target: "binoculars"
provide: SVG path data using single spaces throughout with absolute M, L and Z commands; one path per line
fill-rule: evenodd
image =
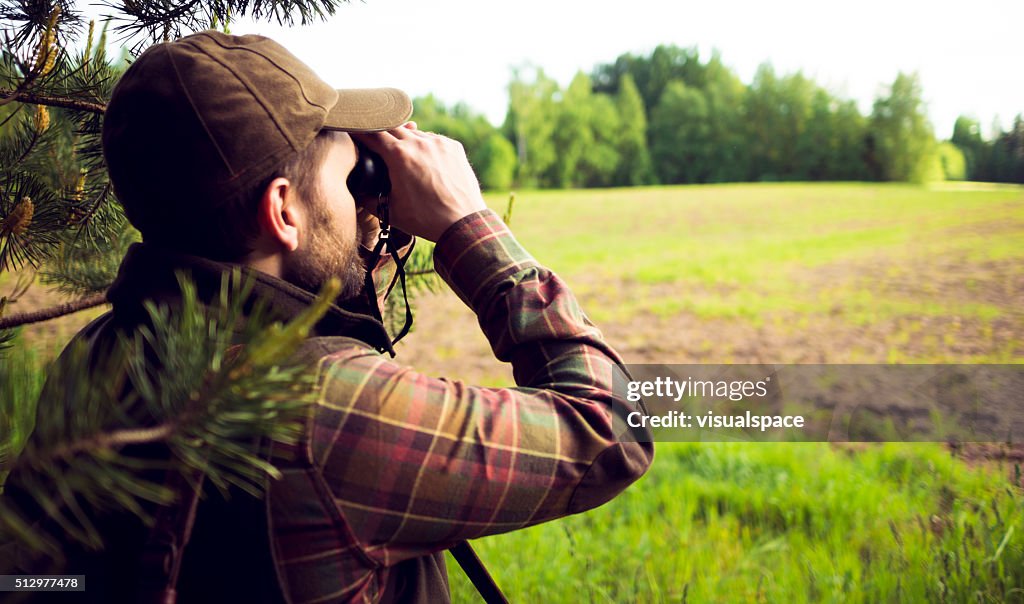
M 363 200 L 377 199 L 390 193 L 391 185 L 387 168 L 382 158 L 363 145 L 356 143 L 358 158 L 354 167 L 347 180 L 347 185 L 354 198 L 358 201 Z

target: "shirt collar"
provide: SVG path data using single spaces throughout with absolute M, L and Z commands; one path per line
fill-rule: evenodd
M 145 318 L 143 302 L 147 300 L 172 304 L 182 298 L 177 274 L 184 274 L 195 284 L 199 301 L 208 304 L 218 297 L 224 275 L 235 269 L 241 269 L 243 276 L 252 278 L 253 287 L 247 307 L 257 299 L 265 300 L 274 319 L 287 321 L 309 306 L 315 298 L 314 294 L 283 280 L 251 268 L 176 252 L 145 243 L 136 243 L 130 247 L 122 262 L 117 276 L 107 295 L 116 316 Z M 368 315 L 352 312 L 332 303 L 325 315 L 314 327 L 310 335 L 314 337 L 329 336 L 344 336 L 356 338 L 382 352 L 394 353 L 388 334 L 381 322 Z

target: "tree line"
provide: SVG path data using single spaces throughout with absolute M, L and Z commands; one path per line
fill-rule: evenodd
M 715 53 L 703 61 L 695 48 L 660 46 L 647 56 L 624 54 L 611 63 L 598 65 L 589 75 L 580 71 L 565 89 L 538 68 L 515 69 L 509 87 L 509 104 L 505 122 L 498 128 L 463 104 L 448 108 L 432 96 L 416 99 L 416 117 L 420 127 L 462 139 L 486 189 L 521 187 L 562 188 L 751 181 L 809 181 L 832 180 L 924 182 L 943 179 L 1024 182 L 1024 118 L 1018 115 L 1009 131 L 997 132 L 991 140 L 983 140 L 977 120 L 961 115 L 950 140 L 938 140 L 926 116 L 920 81 L 915 74 L 900 74 L 874 102 L 870 114 L 863 115 L 853 100 L 839 98 L 801 73 L 781 75 L 767 62 L 758 69 L 751 83 L 746 85 Z

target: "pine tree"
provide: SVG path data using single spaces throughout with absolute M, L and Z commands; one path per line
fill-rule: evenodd
M 294 419 L 308 402 L 313 378 L 307 367 L 291 364 L 289 358 L 338 292 L 336 281 L 327 285 L 316 303 L 286 326 L 268 323 L 260 312 L 242 314 L 242 302 L 251 286 L 236 273 L 225 279 L 218 305 L 200 306 L 193 287 L 184 281 L 181 309 L 149 308 L 151 326 L 119 344 L 109 360 L 131 379 L 133 388 L 119 391 L 111 381 L 87 379 L 104 367 L 90 369 L 81 350 L 70 349 L 64 356 L 72 361 L 50 368 L 48 395 L 42 398 L 32 441 L 20 452 L 35 401 L 12 395 L 0 398 L 0 543 L 15 540 L 44 552 L 55 547 L 47 535 L 36 533 L 2 495 L 2 482 L 14 464 L 30 470 L 29 493 L 71 537 L 100 548 L 99 536 L 76 504 L 131 511 L 145 517 L 145 503 L 169 504 L 176 496 L 163 485 L 139 478 L 140 462 L 121 453 L 126 444 L 163 443 L 173 452 L 173 465 L 187 477 L 201 469 L 210 483 L 224 490 L 232 485 L 254 493 L 275 468 L 251 450 L 250 443 L 265 439 L 293 443 L 297 437 Z M 0 275 L 24 274 L 12 298 L 36 276 L 79 300 L 36 316 L 4 314 L 11 300 L 0 297 L 0 378 L 22 369 L 3 360 L 15 352 L 17 325 L 100 304 L 126 248 L 137 238 L 115 198 L 101 155 L 100 130 L 105 105 L 126 62 L 150 45 L 210 27 L 227 27 L 232 18 L 250 16 L 283 24 L 306 23 L 333 15 L 342 0 L 125 1 L 108 7 L 112 12 L 101 26 L 84 21 L 72 2 L 48 0 L 0 0 Z M 106 55 L 108 30 L 128 50 L 114 59 Z M 147 410 L 144 424 L 130 411 L 141 407 Z M 78 412 L 70 416 L 63 411 L 72 399 Z M 422 257 L 409 268 L 423 273 Z

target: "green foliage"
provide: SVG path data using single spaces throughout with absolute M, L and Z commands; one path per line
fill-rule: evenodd
M 602 171 L 612 173 L 618 160 L 618 155 L 614 147 L 614 141 L 610 141 L 618 127 L 618 117 L 613 108 L 604 106 L 600 116 L 596 114 L 595 98 L 592 94 L 590 80 L 584 73 L 579 72 L 562 95 L 553 115 L 546 116 L 549 120 L 553 119 L 555 123 L 551 141 L 558 152 L 555 160 L 543 176 L 543 181 L 561 188 L 582 186 L 600 177 Z
M 503 136 L 496 131 L 486 136 L 478 152 L 478 162 L 474 166 L 482 186 L 486 190 L 507 190 L 512 187 L 515 175 L 516 165 L 516 154 L 514 146 Z
M 150 324 L 124 336 L 110 349 L 88 351 L 83 340 L 76 340 L 51 369 L 37 406 L 32 404 L 31 384 L 22 387 L 17 397 L 0 399 L 0 419 L 15 429 L 3 433 L 0 451 L 8 453 L 0 467 L 5 472 L 17 463 L 18 483 L 68 536 L 95 548 L 103 547 L 101 536 L 92 524 L 90 511 L 126 510 L 150 521 L 142 503 L 170 504 L 173 496 L 162 483 L 143 478 L 140 470 L 167 468 L 165 461 L 146 461 L 125 451 L 126 446 L 162 442 L 172 453 L 171 467 L 189 477 L 192 471 L 202 471 L 211 483 L 225 492 L 231 484 L 258 495 L 266 478 L 280 475 L 253 445 L 262 441 L 294 444 L 301 433 L 303 412 L 315 397 L 313 367 L 290 359 L 337 294 L 341 284 L 332 280 L 313 305 L 284 326 L 268 323 L 262 303 L 245 312 L 252 284 L 237 272 L 224 278 L 218 299 L 209 306 L 200 305 L 194 287 L 182 277 L 182 303 L 174 308 L 147 302 Z M 57 553 L 52 536 L 39 533 L 0 497 L 0 542 L 16 539 L 31 549 Z M 15 459 L 13 454 L 27 430 L 24 413 L 37 407 L 33 436 Z
M 1024 585 L 1024 541 L 1018 529 L 1024 521 L 1024 496 L 1008 484 L 1005 465 L 988 469 L 971 468 L 935 444 L 872 446 L 856 452 L 827 444 L 659 443 L 654 464 L 642 481 L 599 510 L 544 525 L 476 541 L 473 545 L 512 601 L 574 602 L 585 601 L 620 602 L 825 602 L 1019 602 Z M 454 601 L 473 601 L 472 586 L 454 567 L 450 567 Z
M 616 107 L 620 122 L 619 142 L 620 161 L 612 183 L 630 186 L 653 184 L 654 176 L 647 141 L 647 116 L 642 99 L 631 74 L 627 73 L 621 77 L 615 99 Z
M 950 141 L 955 144 L 962 147 L 970 147 L 979 145 L 983 142 L 981 133 L 980 126 L 977 120 L 962 115 L 957 118 L 954 124 L 954 131 Z
M 967 177 L 967 166 L 964 154 L 959 147 L 950 142 L 943 142 L 938 144 L 937 154 L 941 165 L 942 175 L 944 180 L 965 180 Z
M 579 181 L 585 187 L 603 187 L 617 184 L 614 179 L 618 167 L 622 162 L 622 151 L 623 143 L 620 137 L 623 129 L 614 98 L 608 95 L 598 94 L 590 96 L 589 105 L 589 127 L 593 136 L 593 143 L 582 151 L 579 168 Z
M 115 279 L 120 263 L 130 245 L 140 240 L 138 232 L 126 224 L 120 232 L 112 233 L 107 245 L 102 247 L 85 238 L 70 237 L 60 243 L 54 251 L 54 256 L 40 273 L 42 283 L 55 286 L 58 291 L 70 296 L 82 296 L 105 291 Z
M 458 140 L 462 143 L 484 189 L 507 189 L 511 186 L 516 160 L 514 148 L 483 115 L 475 113 L 462 103 L 449 108 L 431 95 L 414 100 L 415 111 L 413 119 L 421 130 L 435 132 Z
M 517 179 L 522 187 L 596 187 L 626 184 L 645 184 L 653 181 L 646 138 L 646 113 L 635 85 L 630 78 L 622 93 L 614 95 L 596 91 L 587 74 L 579 72 L 564 91 L 540 69 L 533 72 L 533 82 L 522 79 L 524 70 L 516 70 L 510 89 L 510 105 L 504 128 L 506 136 L 515 143 L 519 164 Z
M 707 66 L 700 62 L 698 49 L 694 47 L 684 49 L 673 45 L 660 45 L 654 49 L 649 57 L 641 57 L 630 54 L 620 55 L 613 64 L 597 66 L 593 73 L 597 92 L 613 93 L 620 88 L 622 79 L 628 74 L 633 78 L 643 100 L 645 109 L 649 115 L 657 104 L 669 83 L 673 81 L 680 81 L 689 86 L 704 88 Z
M 867 125 L 853 101 L 841 101 L 800 74 L 778 76 L 769 64 L 761 65 L 751 85 L 745 86 L 715 51 L 705 62 L 696 49 L 660 46 L 649 56 L 621 55 L 614 63 L 600 66 L 594 70 L 594 91 L 613 93 L 629 87 L 634 79 L 650 120 L 645 135 L 655 167 L 655 179 L 668 183 L 731 182 L 753 180 L 863 180 L 873 176 L 865 163 L 865 142 L 868 137 Z M 620 185 L 633 183 L 621 172 L 613 182 Z M 638 155 L 631 152 L 623 154 L 624 159 Z
M 42 388 L 45 375 L 36 351 L 21 344 L 18 329 L 0 331 L 0 402 L 0 435 L 7 435 L 0 439 L 0 494 L 6 473 L 2 468 L 6 468 L 12 459 L 21 449 L 34 423 L 35 402 Z
M 701 183 L 740 180 L 745 177 L 745 167 L 749 157 L 749 145 L 743 144 L 741 110 L 743 87 L 728 71 L 723 68 L 707 71 L 705 79 L 707 86 L 703 89 L 689 86 L 679 80 L 669 82 L 651 116 L 651 154 L 659 181 L 666 183 Z
M 706 154 L 710 141 L 710 119 L 708 106 L 705 96 L 700 90 L 687 86 L 681 81 L 669 82 L 651 116 L 652 136 L 651 154 L 655 168 L 661 182 L 668 184 L 692 182 L 707 182 L 710 168 Z
M 800 73 L 779 75 L 769 63 L 760 66 L 752 82 L 745 86 L 715 51 L 704 61 L 696 48 L 658 46 L 649 56 L 621 55 L 613 63 L 597 66 L 590 77 L 579 72 L 564 90 L 538 67 L 516 68 L 509 86 L 509 109 L 501 132 L 514 144 L 517 161 L 515 184 L 522 187 L 562 188 L 754 181 L 880 180 L 916 183 L 955 178 L 959 171 L 955 152 L 939 146 L 926 118 L 920 83 L 915 75 L 899 74 L 885 95 L 876 99 L 870 116 L 863 116 L 853 100 L 839 98 Z M 981 140 L 976 123 L 962 117 L 953 138 L 965 157 L 965 178 L 1024 182 L 1024 118 L 990 144 Z M 486 188 L 499 188 L 506 182 L 507 162 L 500 162 L 500 175 L 491 170 L 491 152 L 478 152 L 488 132 L 468 109 L 446 111 L 429 97 L 417 101 L 417 119 L 438 131 L 470 142 L 467 147 Z
M 104 30 L 95 44 L 91 25 L 88 42 L 80 53 L 69 55 L 56 43 L 52 43 L 49 63 L 40 67 L 37 60 L 18 52 L 19 48 L 5 47 L 0 58 L 0 89 L 35 98 L 41 97 L 52 105 L 9 102 L 10 110 L 0 145 L 0 252 L 0 272 L 27 266 L 37 267 L 55 258 L 63 242 L 103 249 L 125 230 L 127 223 L 114 198 L 102 160 L 99 137 L 100 120 L 97 110 L 107 98 L 119 72 L 106 58 L 103 46 Z M 41 39 L 47 35 L 45 30 L 35 35 Z
M 983 180 L 982 173 L 986 171 L 982 166 L 986 159 L 986 146 L 982 138 L 980 128 L 977 120 L 961 115 L 957 119 L 954 125 L 954 131 L 950 141 L 961 150 L 964 156 L 968 178 L 972 180 Z
M 749 177 L 767 181 L 801 179 L 806 178 L 798 166 L 801 161 L 798 151 L 811 152 L 810 145 L 804 144 L 802 149 L 797 149 L 808 134 L 808 126 L 811 119 L 813 98 L 815 94 L 814 85 L 799 73 L 779 78 L 771 66 L 766 64 L 759 68 L 747 95 L 745 109 L 748 126 L 751 130 L 749 139 L 751 172 Z
M 799 73 L 779 76 L 769 63 L 761 66 L 749 86 L 744 86 L 715 52 L 704 62 L 696 48 L 658 46 L 649 56 L 621 55 L 613 63 L 596 66 L 592 75 L 594 95 L 631 93 L 634 87 L 650 120 L 646 128 L 646 145 L 655 167 L 653 180 L 670 183 L 800 180 L 873 180 L 921 182 L 943 179 L 943 162 L 956 162 L 947 150 L 940 156 L 933 131 L 926 118 L 920 83 L 915 75 L 899 74 L 885 95 L 877 98 L 870 116 L 864 117 L 853 100 L 838 98 Z M 987 143 L 981 140 L 976 121 L 960 118 L 952 141 L 964 152 L 967 179 L 1024 183 L 1024 119 L 1018 118 L 1011 129 Z M 651 182 L 636 176 L 644 162 L 635 135 L 622 135 L 620 139 L 620 168 L 609 181 L 616 186 Z M 564 176 L 546 181 L 547 186 L 564 186 L 569 179 Z M 620 106 L 620 117 L 637 113 Z M 567 148 L 554 144 L 559 153 Z
M 137 51 L 146 40 L 174 39 L 183 35 L 208 28 L 218 28 L 222 23 L 225 30 L 233 19 L 249 16 L 257 20 L 271 20 L 283 25 L 291 25 L 297 22 L 303 25 L 323 20 L 335 14 L 338 7 L 349 0 L 290 0 L 268 1 L 234 0 L 195 1 L 184 3 L 174 0 L 151 0 L 144 2 L 125 2 L 118 5 L 120 14 L 116 15 L 117 24 L 116 31 L 130 38 L 143 39 L 136 46 Z
M 991 180 L 997 182 L 1024 182 L 1024 115 L 1017 114 L 1012 127 L 1009 131 L 1001 133 L 992 144 L 990 164 Z
M 931 177 L 936 144 L 933 131 L 924 114 L 921 87 L 917 76 L 899 73 L 891 86 L 888 96 L 877 99 L 874 105 L 870 123 L 872 163 L 878 179 L 891 181 L 924 182 Z
M 560 94 L 558 84 L 544 74 L 543 69 L 515 68 L 512 81 L 509 85 L 509 109 L 503 129 L 506 136 L 513 141 L 517 151 L 518 168 L 516 176 L 517 185 L 523 187 L 546 186 L 544 177 L 558 161 L 558 151 L 553 142 L 553 138 L 556 128 L 556 121 L 551 117 L 559 115 L 557 101 Z M 532 81 L 525 78 L 528 71 L 533 71 Z
M 714 54 L 707 65 L 705 93 L 711 118 L 710 131 L 710 161 L 709 182 L 730 182 L 744 179 L 749 162 L 749 151 L 744 134 L 743 100 L 746 90 L 739 78 L 720 62 L 718 55 Z
M 849 181 L 856 180 L 870 180 L 871 176 L 866 161 L 866 138 L 867 120 L 860 113 L 853 100 L 831 102 L 836 108 L 830 119 L 830 135 L 828 148 L 832 151 L 827 162 L 828 169 L 824 178 Z

